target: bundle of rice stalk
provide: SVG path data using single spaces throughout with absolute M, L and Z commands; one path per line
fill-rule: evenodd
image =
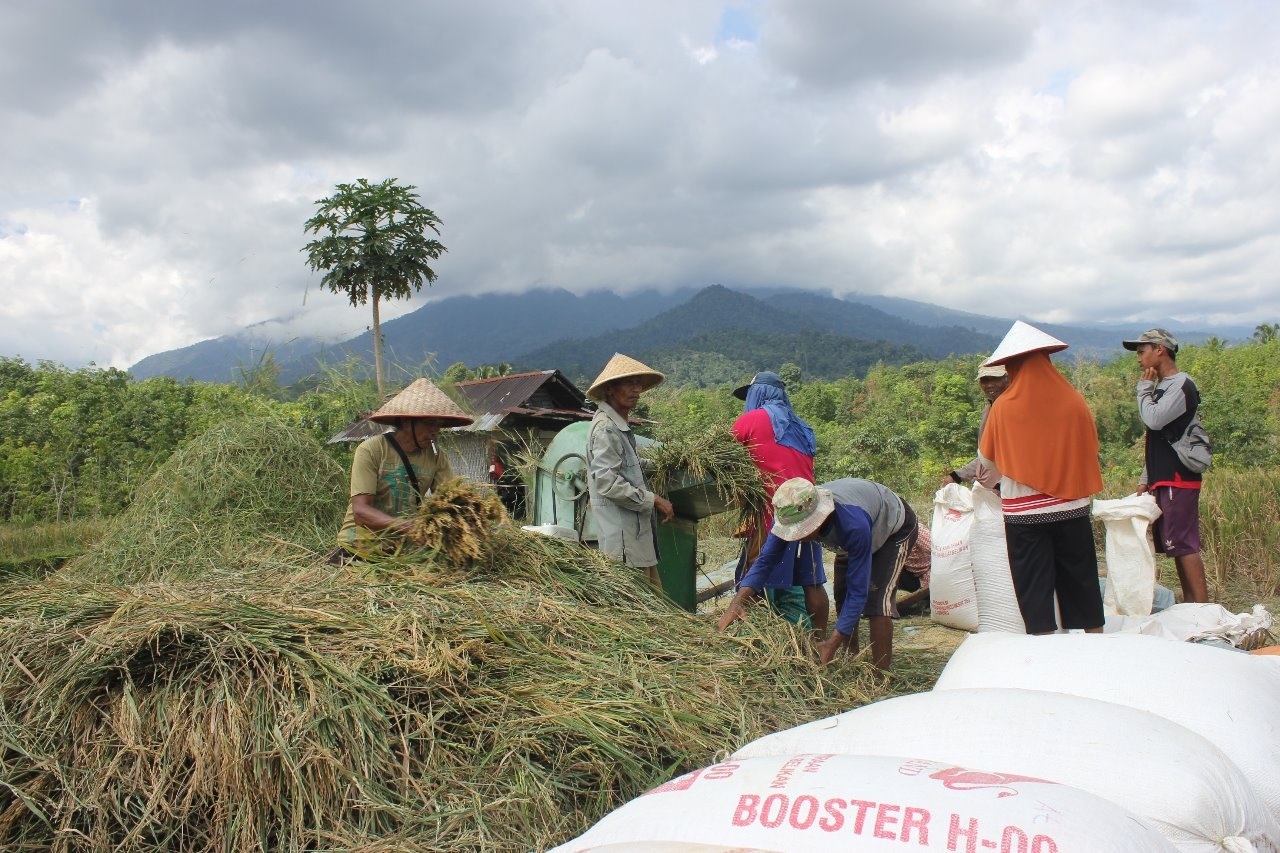
M 363 583 L 351 571 L 274 557 L 274 575 L 217 573 L 202 581 L 115 587 L 63 578 L 13 589 L 0 605 L 0 842 L 7 849 L 322 849 L 388 846 L 402 849 L 524 851 L 544 848 L 579 834 L 605 813 L 653 786 L 765 733 L 844 710 L 881 694 L 859 663 L 819 668 L 804 636 L 779 619 L 750 619 L 733 635 L 717 635 L 709 621 L 676 610 L 622 565 L 575 545 L 500 526 L 486 543 L 484 556 L 461 571 L 425 559 L 390 583 Z
M 270 414 L 233 419 L 214 427 L 177 450 L 141 488 L 133 503 L 111 522 L 95 548 L 68 564 L 62 571 L 90 576 L 105 582 L 143 582 L 166 578 L 193 578 L 230 569 L 247 569 L 286 539 L 320 551 L 332 539 L 340 524 L 346 501 L 346 475 L 312 437 Z
M 484 552 L 484 543 L 492 527 L 507 517 L 501 501 L 493 491 L 481 489 L 460 478 L 454 478 L 442 484 L 420 502 L 409 538 L 431 549 L 436 558 L 451 566 L 461 566 L 480 559 Z
M 767 501 L 762 475 L 744 446 L 736 440 L 729 426 L 715 425 L 706 430 L 678 433 L 670 432 L 659 435 L 657 442 L 642 449 L 640 453 L 654 464 L 654 470 L 646 474 L 648 485 L 657 493 L 666 495 L 675 487 L 690 481 L 712 480 L 718 494 L 726 504 L 736 507 L 741 518 L 754 518 L 764 513 Z

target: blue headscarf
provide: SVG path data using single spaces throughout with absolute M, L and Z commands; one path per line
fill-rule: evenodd
M 769 384 L 751 384 L 747 390 L 745 411 L 749 412 L 759 408 L 764 408 L 769 417 L 777 443 L 814 458 L 816 454 L 816 440 L 813 430 L 793 409 L 785 390 Z

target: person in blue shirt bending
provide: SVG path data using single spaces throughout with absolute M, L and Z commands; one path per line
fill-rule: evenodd
M 791 542 L 814 540 L 848 554 L 848 566 L 837 605 L 836 626 L 828 638 L 818 644 L 822 664 L 830 662 L 842 646 L 857 651 L 857 620 L 867 614 L 873 662 L 884 671 L 892 664 L 892 614 L 897 585 L 907 557 L 917 537 L 917 518 L 908 504 L 888 487 L 865 479 L 844 478 L 817 486 L 802 478 L 792 478 L 779 486 L 773 498 L 774 524 L 758 556 L 740 581 L 737 593 L 719 621 L 720 631 L 745 614 L 745 605 L 764 589 L 802 585 L 810 595 L 815 587 L 825 596 L 826 575 L 822 565 L 791 563 L 783 559 Z

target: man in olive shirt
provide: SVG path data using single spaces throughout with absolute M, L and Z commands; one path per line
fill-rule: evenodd
M 369 418 L 373 421 L 397 426 L 395 431 L 366 439 L 357 447 L 352 464 L 350 500 L 337 540 L 344 558 L 393 552 L 413 528 L 413 517 L 422 496 L 428 494 L 453 476 L 448 458 L 435 442 L 440 428 L 471 423 L 472 419 L 430 381 L 424 378 L 417 380 L 390 400 Z

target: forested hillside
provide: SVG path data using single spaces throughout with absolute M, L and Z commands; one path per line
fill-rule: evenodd
M 70 369 L 45 362 L 33 367 L 20 359 L 0 358 L 0 521 L 25 522 L 105 517 L 121 511 L 153 470 L 181 444 L 230 416 L 263 409 L 275 410 L 322 442 L 377 400 L 371 382 L 360 379 L 354 365 L 325 373 L 317 386 L 299 395 L 287 394 L 270 371 L 245 371 L 237 384 L 185 383 L 162 377 L 137 381 L 118 369 Z M 759 336 L 758 361 L 750 363 L 668 350 L 672 381 L 643 397 L 643 412 L 658 422 L 657 430 L 700 430 L 712 423 L 729 423 L 742 409 L 728 391 L 760 368 L 781 369 L 790 382 L 795 407 L 813 425 L 820 441 L 816 468 L 820 479 L 851 475 L 872 477 L 912 495 L 930 494 L 943 472 L 971 456 L 982 403 L 974 377 L 980 356 L 927 361 L 902 348 L 842 352 L 821 337 Z M 1215 470 L 1280 466 L 1280 339 L 1233 345 L 1185 346 L 1178 363 L 1196 379 L 1203 395 L 1202 414 L 1215 449 Z M 1141 430 L 1134 402 L 1135 361 L 1127 358 L 1106 363 L 1061 360 L 1058 365 L 1091 404 L 1102 443 L 1102 463 L 1113 477 L 1137 478 Z M 329 445 L 327 449 L 345 465 L 351 446 Z M 692 375 L 717 378 L 713 387 L 697 387 Z M 847 374 L 837 379 L 813 378 L 825 369 Z M 797 347 L 786 360 L 777 360 L 777 348 Z M 465 365 L 449 375 L 466 376 Z

